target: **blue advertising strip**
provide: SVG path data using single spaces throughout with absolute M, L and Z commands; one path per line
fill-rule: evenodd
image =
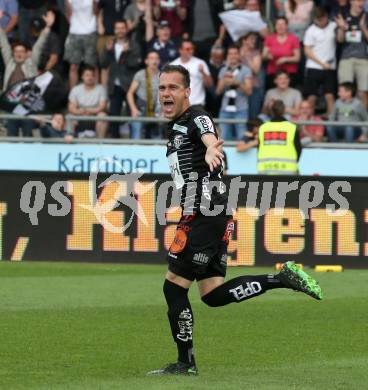
M 87 172 L 98 167 L 100 172 L 123 172 L 128 173 L 138 171 L 146 173 L 169 173 L 168 165 L 166 159 L 166 147 L 162 145 L 116 145 L 100 144 L 96 145 L 88 144 L 50 144 L 34 143 L 30 144 L 0 143 L 0 170 L 25 171 L 74 172 Z M 367 177 L 368 155 L 368 150 L 336 149 L 316 149 L 312 148 L 303 150 L 300 162 L 300 175 L 310 175 L 356 177 Z M 234 175 L 245 174 L 251 175 L 257 174 L 256 165 L 256 149 L 249 150 L 245 153 L 238 153 L 234 147 L 225 147 L 229 165 L 228 174 Z
M 92 169 L 110 173 L 115 172 L 123 172 L 128 173 L 137 171 L 141 171 L 145 173 L 169 173 L 168 166 L 166 160 L 166 146 L 113 145 L 99 144 L 101 145 L 81 144 L 5 144 L 0 144 L 0 170 L 14 170 L 18 171 L 29 170 L 34 171 L 69 172 L 90 172 Z

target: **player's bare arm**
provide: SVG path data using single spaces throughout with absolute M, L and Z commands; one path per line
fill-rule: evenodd
M 211 134 L 206 134 L 202 136 L 202 141 L 207 148 L 205 159 L 209 167 L 211 172 L 218 167 L 221 166 L 224 156 L 222 152 L 222 146 L 224 143 L 224 141 L 220 139 L 217 139 L 215 135 Z

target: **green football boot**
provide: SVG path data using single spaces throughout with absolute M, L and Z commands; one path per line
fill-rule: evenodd
M 148 372 L 147 375 L 155 375 L 159 376 L 164 375 L 184 375 L 191 376 L 198 375 L 198 371 L 196 366 L 195 364 L 185 363 L 178 361 L 179 362 L 169 364 L 166 366 L 162 368 Z
M 310 276 L 300 268 L 292 261 L 287 261 L 289 262 L 284 263 L 282 268 L 280 272 L 276 276 L 285 286 L 290 288 L 304 293 L 318 300 L 323 300 L 323 294 L 321 288 L 316 280 Z

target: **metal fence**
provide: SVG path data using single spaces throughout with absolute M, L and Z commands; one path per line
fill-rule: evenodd
M 84 116 L 66 115 L 66 130 L 72 134 L 74 121 L 101 121 L 127 123 L 133 122 L 152 123 L 163 123 L 168 122 L 165 118 L 157 117 L 141 117 L 137 118 L 129 116 L 108 116 L 104 117 L 90 116 Z M 72 142 L 85 143 L 90 143 L 94 144 L 98 143 L 117 144 L 144 144 L 151 145 L 164 144 L 167 142 L 163 139 L 129 139 L 123 138 L 119 139 L 105 138 L 94 138 L 90 139 L 84 138 L 79 139 L 77 138 Z M 351 122 L 325 121 L 293 121 L 298 125 L 308 125 L 331 126 L 337 127 L 340 126 L 347 126 L 364 128 L 368 128 L 368 122 Z M 64 143 L 64 139 L 33 137 L 0 137 L 0 142 L 23 142 L 30 143 L 34 142 L 55 143 Z M 309 147 L 338 148 L 368 149 L 368 143 L 316 143 L 312 142 L 305 146 Z M 52 116 L 46 115 L 36 115 L 24 116 L 9 114 L 0 114 L 0 120 L 27 120 L 32 119 L 38 121 L 50 120 Z M 224 119 L 214 118 L 215 123 L 228 123 L 232 124 L 239 123 L 246 123 L 246 120 L 234 119 Z M 236 145 L 237 141 L 227 141 L 226 144 L 230 146 Z

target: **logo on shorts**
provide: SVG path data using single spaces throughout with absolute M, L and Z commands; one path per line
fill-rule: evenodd
M 227 266 L 227 253 L 226 253 L 222 255 L 220 261 L 221 265 Z
M 193 258 L 193 262 L 201 265 L 203 264 L 207 264 L 209 260 L 209 258 L 206 254 L 202 253 L 196 253 Z
M 179 253 L 183 251 L 186 245 L 187 241 L 187 233 L 182 229 L 178 228 L 176 231 L 176 233 L 173 241 L 170 247 L 169 251 L 174 254 L 175 254 Z
M 176 136 L 175 137 L 173 143 L 175 148 L 178 149 L 179 149 L 182 144 L 184 139 L 182 135 L 178 135 Z

